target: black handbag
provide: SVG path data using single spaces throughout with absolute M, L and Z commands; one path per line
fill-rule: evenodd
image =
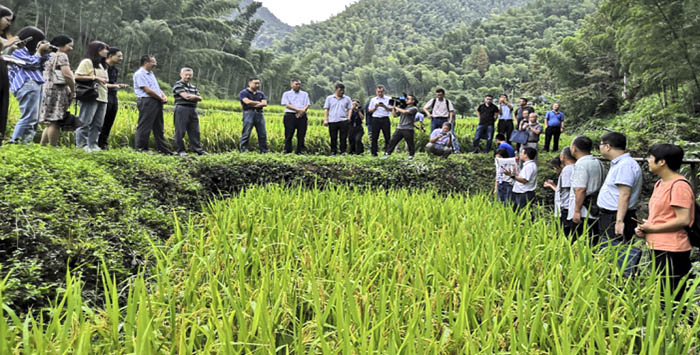
M 77 110 L 77 100 L 74 106 L 75 115 L 69 111 L 71 110 L 66 110 L 62 120 L 58 122 L 59 127 L 64 131 L 73 131 L 83 126 L 82 122 L 79 118 Z
M 99 96 L 98 90 L 99 84 L 99 80 L 81 80 L 75 79 L 76 99 L 83 102 L 92 102 L 96 101 Z M 96 71 L 93 66 L 93 75 L 96 75 Z

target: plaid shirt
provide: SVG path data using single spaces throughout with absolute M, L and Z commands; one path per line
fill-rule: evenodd
M 14 51 L 12 55 L 17 58 L 26 62 L 27 66 L 10 65 L 9 73 L 10 88 L 14 95 L 21 89 L 28 80 L 32 80 L 42 85 L 45 81 L 43 75 L 43 64 L 49 59 L 48 55 L 41 56 L 37 53 L 32 56 L 26 48 L 22 48 Z
M 182 98 L 180 94 L 184 93 L 192 95 L 195 95 L 199 96 L 199 92 L 197 88 L 189 83 L 185 83 L 181 80 L 176 82 L 173 88 L 174 97 L 176 105 L 193 106 L 197 106 L 197 102 L 186 100 Z

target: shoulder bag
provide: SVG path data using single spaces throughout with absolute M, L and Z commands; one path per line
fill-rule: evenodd
M 76 99 L 83 102 L 92 102 L 96 101 L 99 96 L 98 90 L 99 84 L 99 80 L 81 79 L 76 79 Z M 93 76 L 96 76 L 96 71 L 93 65 Z

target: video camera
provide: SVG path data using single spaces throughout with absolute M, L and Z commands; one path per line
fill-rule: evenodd
M 389 100 L 389 105 L 394 107 L 398 107 L 399 108 L 404 109 L 408 106 L 407 103 L 407 96 L 404 92 L 401 97 L 391 97 Z

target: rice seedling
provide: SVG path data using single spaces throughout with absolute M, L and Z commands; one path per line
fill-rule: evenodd
M 699 323 L 688 323 L 688 313 L 698 311 L 693 304 L 685 314 L 680 307 L 661 307 L 662 300 L 671 305 L 669 292 L 664 294 L 656 276 L 647 273 L 626 280 L 609 259 L 612 253 L 592 251 L 585 243 L 570 244 L 545 217 L 531 220 L 483 196 L 437 196 L 429 191 L 388 190 L 362 191 L 345 188 L 314 190 L 267 186 L 248 189 L 236 197 L 210 204 L 206 217 L 176 222 L 175 232 L 167 243 L 152 242 L 152 265 L 125 283 L 114 279 L 105 267 L 103 274 L 105 301 L 103 307 L 84 303 L 80 296 L 81 282 L 72 276 L 51 306 L 32 315 L 18 315 L 6 306 L 0 309 L 0 351 L 4 353 L 186 354 L 199 353 L 296 353 L 420 354 L 433 353 L 696 353 Z M 683 302 L 691 302 L 698 283 L 694 281 Z M 0 281 L 0 304 L 4 284 Z

